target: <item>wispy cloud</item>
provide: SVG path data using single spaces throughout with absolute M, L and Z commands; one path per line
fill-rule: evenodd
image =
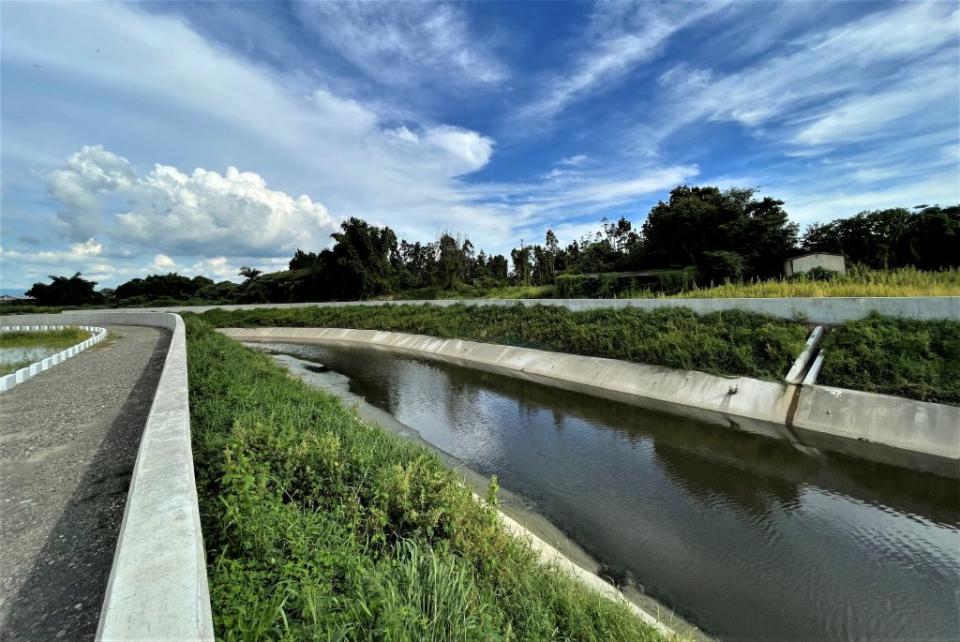
M 414 85 L 441 77 L 444 81 L 460 85 L 492 85 L 502 83 L 511 74 L 505 63 L 492 52 L 492 37 L 474 33 L 465 12 L 465 7 L 421 2 L 303 2 L 297 4 L 297 12 L 306 25 L 341 56 L 369 76 L 386 85 Z
M 520 109 L 520 118 L 528 121 L 550 119 L 559 114 L 572 104 L 613 88 L 640 65 L 654 58 L 672 35 L 681 29 L 725 7 L 726 2 L 719 1 L 708 3 L 678 3 L 671 5 L 642 2 L 602 2 L 597 4 L 576 54 L 568 68 L 544 78 L 542 90 L 535 100 Z

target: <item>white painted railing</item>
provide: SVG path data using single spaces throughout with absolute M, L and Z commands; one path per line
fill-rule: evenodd
M 0 332 L 25 331 L 36 332 L 62 330 L 69 327 L 76 327 L 92 334 L 89 338 L 77 344 L 50 356 L 28 365 L 0 378 L 0 392 L 4 392 L 40 373 L 69 359 L 106 338 L 107 330 L 101 327 L 60 325 L 12 325 L 0 327 Z

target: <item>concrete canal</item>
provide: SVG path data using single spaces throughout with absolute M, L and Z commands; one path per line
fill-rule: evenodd
M 357 347 L 267 344 L 262 347 L 309 361 L 313 372 L 333 371 L 350 391 L 418 431 L 424 439 L 484 475 L 497 475 L 501 486 L 519 495 L 609 568 L 610 575 L 671 606 L 677 613 L 722 639 L 960 639 L 960 488 L 957 481 L 830 453 L 798 449 L 786 441 L 706 425 L 472 369 Z

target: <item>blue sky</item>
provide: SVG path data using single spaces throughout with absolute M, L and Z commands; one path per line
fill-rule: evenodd
M 241 264 L 280 270 L 296 248 L 322 249 L 340 220 L 351 215 L 390 226 L 407 239 L 431 240 L 444 231 L 466 235 L 488 251 L 505 251 L 521 241 L 540 241 L 549 227 L 566 243 L 597 227 L 600 217 L 625 216 L 640 224 L 651 206 L 678 184 L 750 185 L 784 200 L 792 218 L 802 224 L 853 214 L 865 209 L 960 201 L 960 13 L 957 3 L 753 2 L 490 3 L 174 2 L 167 3 L 3 2 L 0 77 L 2 84 L 2 205 L 0 265 L 3 289 L 22 289 L 50 274 L 81 272 L 107 286 L 159 270 L 234 279 Z

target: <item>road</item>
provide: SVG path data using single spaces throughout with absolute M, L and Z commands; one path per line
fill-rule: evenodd
M 106 341 L 0 395 L 0 640 L 90 639 L 94 636 L 123 516 L 127 492 L 139 443 L 170 341 L 168 332 L 154 328 L 110 325 Z

